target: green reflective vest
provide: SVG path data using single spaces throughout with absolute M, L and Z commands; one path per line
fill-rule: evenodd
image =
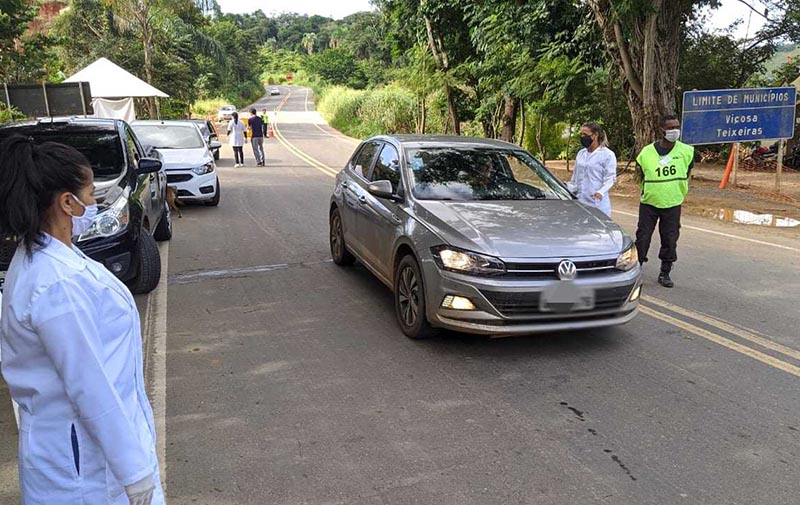
M 641 185 L 641 202 L 659 208 L 671 208 L 682 204 L 688 191 L 688 183 L 689 169 L 694 157 L 694 147 L 677 141 L 670 152 L 663 156 L 658 154 L 654 144 L 650 144 L 643 148 L 636 160 L 642 169 L 644 176 Z

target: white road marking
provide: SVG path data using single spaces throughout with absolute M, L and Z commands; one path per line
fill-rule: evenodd
M 145 359 L 148 388 L 148 395 L 152 403 L 157 437 L 156 446 L 159 463 L 162 486 L 166 495 L 166 488 L 167 462 L 165 457 L 166 445 L 166 363 L 168 270 L 169 242 L 162 242 L 158 245 L 161 259 L 161 276 L 157 288 L 148 295 L 144 320 Z
M 744 241 L 791 251 L 800 252 L 800 248 L 793 247 L 745 237 L 737 235 L 720 232 L 690 225 L 682 225 L 682 228 L 684 228 L 711 234 Z M 616 210 L 611 211 L 625 216 L 638 217 L 638 214 L 637 214 Z

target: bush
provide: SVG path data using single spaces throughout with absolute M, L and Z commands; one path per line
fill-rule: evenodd
M 374 90 L 356 90 L 340 86 L 333 86 L 323 90 L 320 97 L 318 108 L 328 122 L 335 128 L 351 136 L 363 138 L 379 134 L 411 133 L 415 131 L 416 119 L 416 100 L 411 92 L 398 86 L 391 86 Z
M 196 101 L 191 108 L 192 116 L 196 118 L 205 118 L 211 116 L 215 116 L 221 106 L 231 103 L 222 97 L 216 97 L 218 98 L 205 99 Z

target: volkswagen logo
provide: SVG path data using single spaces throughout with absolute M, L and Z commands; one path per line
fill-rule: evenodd
M 570 281 L 575 279 L 577 275 L 577 267 L 572 261 L 568 260 L 564 260 L 559 263 L 557 270 L 558 276 L 560 280 L 565 281 Z

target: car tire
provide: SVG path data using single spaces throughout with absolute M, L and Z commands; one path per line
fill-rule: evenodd
M 221 150 L 217 149 L 213 151 L 213 157 L 215 161 L 219 161 L 220 159 L 220 151 Z
M 218 177 L 216 180 L 216 192 L 214 196 L 209 200 L 203 203 L 207 206 L 218 206 L 220 202 L 221 192 L 221 188 Z
M 168 203 L 165 202 L 162 216 L 155 230 L 153 235 L 156 241 L 166 241 L 171 239 L 173 234 L 171 210 Z
M 145 230 L 141 231 L 137 245 L 137 252 L 136 256 L 137 264 L 137 273 L 135 278 L 131 281 L 129 286 L 133 294 L 145 294 L 150 292 L 157 287 L 161 276 L 161 265 L 159 249 L 155 239 Z
M 334 208 L 330 215 L 330 228 L 329 235 L 331 255 L 334 263 L 340 266 L 349 266 L 355 263 L 355 258 L 349 250 L 347 249 L 344 236 L 342 220 L 340 212 L 338 208 Z
M 419 265 L 414 257 L 408 254 L 399 263 L 395 273 L 394 288 L 395 310 L 399 326 L 406 336 L 415 340 L 428 338 L 435 335 L 436 331 L 431 325 L 427 318 L 425 293 L 423 279 Z

